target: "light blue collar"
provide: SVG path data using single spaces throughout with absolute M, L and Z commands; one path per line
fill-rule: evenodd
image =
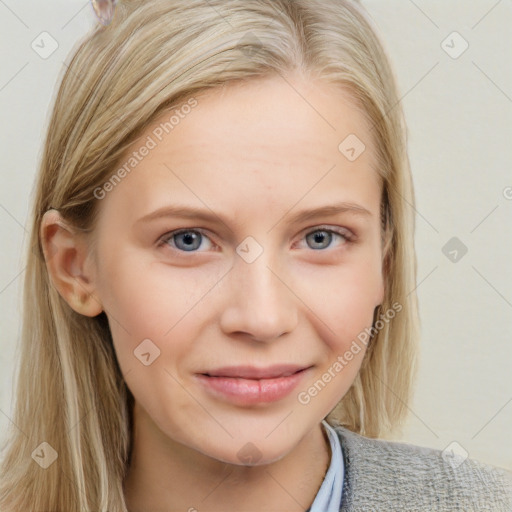
M 330 464 L 321 486 L 310 509 L 306 512 L 339 512 L 342 495 L 344 476 L 344 464 L 341 447 L 337 433 L 324 419 L 322 423 L 329 438 L 331 450 L 331 459 Z

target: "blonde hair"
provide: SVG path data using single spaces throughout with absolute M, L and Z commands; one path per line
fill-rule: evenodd
M 51 285 L 38 235 L 43 213 L 53 207 L 78 228 L 93 229 L 96 211 L 95 189 L 107 181 L 123 153 L 159 115 L 195 95 L 231 82 L 298 71 L 338 85 L 349 91 L 373 128 L 382 187 L 382 212 L 386 291 L 381 310 L 388 311 L 398 302 L 402 307 L 399 313 L 374 334 L 356 380 L 326 420 L 370 437 L 385 436 L 405 418 L 414 380 L 418 343 L 418 317 L 415 291 L 416 267 L 414 248 L 414 196 L 406 148 L 406 130 L 392 71 L 372 25 L 359 5 L 345 0 L 120 0 L 111 25 L 95 27 L 74 50 L 55 99 L 37 181 L 25 279 L 21 358 L 17 374 L 14 416 L 1 467 L 0 508 L 3 512 L 26 510 L 126 512 L 122 483 L 130 460 L 132 398 L 118 366 L 105 313 L 93 318 L 77 314 Z M 58 452 L 57 462 L 43 470 L 30 456 L 42 441 L 49 443 Z

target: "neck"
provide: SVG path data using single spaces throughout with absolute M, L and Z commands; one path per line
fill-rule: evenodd
M 133 442 L 130 465 L 124 484 L 126 502 L 129 512 L 172 512 L 176 511 L 203 512 L 224 512 L 228 510 L 242 510 L 246 512 L 262 512 L 280 510 L 292 512 L 303 512 L 310 507 L 321 485 L 330 462 L 330 444 L 326 433 L 320 424 L 304 436 L 290 452 L 276 462 L 257 466 L 246 466 L 222 462 L 169 438 L 156 426 L 145 412 L 135 404 Z

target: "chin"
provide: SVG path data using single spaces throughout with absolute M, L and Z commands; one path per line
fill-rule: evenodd
M 286 456 L 286 453 L 280 450 L 277 453 L 259 449 L 253 442 L 246 442 L 237 449 L 235 445 L 235 451 L 224 452 L 220 453 L 204 453 L 216 460 L 229 464 L 239 466 L 252 467 L 265 466 L 277 462 Z

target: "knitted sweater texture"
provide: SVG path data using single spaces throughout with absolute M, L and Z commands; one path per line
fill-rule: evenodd
M 457 512 L 512 512 L 512 473 L 468 458 L 449 457 L 440 450 L 394 441 L 372 439 L 355 433 L 341 426 L 334 426 L 341 444 L 345 468 L 345 474 L 340 512 Z

